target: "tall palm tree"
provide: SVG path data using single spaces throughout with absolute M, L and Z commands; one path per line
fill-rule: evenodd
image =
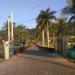
M 68 29 L 67 31 L 68 27 L 68 26 L 65 18 L 62 18 L 58 19 L 58 41 L 57 39 L 58 44 L 57 42 L 57 47 L 59 52 L 63 52 L 63 56 L 64 54 L 66 57 L 66 51 L 68 50 L 65 50 L 66 46 L 64 49 L 64 40 L 65 36 L 67 36 Z M 65 43 L 66 43 L 66 42 L 65 41 Z
M 44 47 L 45 41 L 44 34 L 45 30 L 47 35 L 48 46 L 49 48 L 49 26 L 51 22 L 51 20 L 56 19 L 56 17 L 54 15 L 55 12 L 54 11 L 50 11 L 49 7 L 48 10 L 47 8 L 45 12 L 45 10 L 41 10 L 41 11 L 37 18 L 36 17 L 37 26 L 40 30 L 41 28 L 42 34 L 42 42 Z
M 62 14 L 66 14 L 71 16 L 69 20 L 69 24 L 74 18 L 75 21 L 75 0 L 67 0 L 68 6 L 66 6 L 66 7 L 62 9 Z
M 60 18 L 59 20 L 58 18 L 58 34 L 57 32 L 58 36 L 62 37 L 67 34 L 67 30 L 68 26 L 67 25 L 67 21 L 66 20 L 68 19 L 64 18 Z

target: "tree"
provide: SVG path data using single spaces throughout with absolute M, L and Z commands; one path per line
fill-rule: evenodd
M 44 32 L 46 31 L 47 36 L 48 48 L 49 46 L 49 25 L 51 24 L 51 20 L 56 19 L 56 17 L 54 15 L 55 12 L 54 11 L 50 11 L 49 7 L 48 10 L 47 8 L 45 12 L 45 10 L 41 10 L 41 11 L 37 18 L 36 19 L 37 24 L 37 28 L 41 29 L 42 33 L 42 42 L 44 47 L 45 43 Z
M 66 48 L 66 44 L 65 35 L 67 37 L 68 30 L 68 26 L 65 18 L 61 18 L 59 19 L 58 20 L 58 31 L 57 36 L 58 34 L 57 42 L 57 46 L 58 52 L 63 52 L 63 55 L 66 56 L 67 49 Z M 65 45 L 64 46 L 64 44 L 65 44 Z
M 69 24 L 74 18 L 75 21 L 75 0 L 67 0 L 68 6 L 66 6 L 66 7 L 62 9 L 62 14 L 66 14 L 71 16 L 69 20 Z
M 36 35 L 37 35 L 36 28 L 32 28 L 34 29 L 28 29 L 28 32 L 29 36 L 28 34 L 29 38 L 28 37 L 29 42 L 27 43 L 32 44 L 36 43 L 36 38 L 37 40 Z
M 75 35 L 74 33 L 75 31 L 74 32 L 75 28 L 74 24 L 75 22 L 75 0 L 67 0 L 68 5 L 64 8 L 62 10 L 62 14 L 70 16 L 68 23 L 69 29 L 69 35 Z
M 68 30 L 67 21 L 66 20 L 68 19 L 64 18 L 60 18 L 59 20 L 58 18 L 58 24 L 57 22 L 58 26 L 58 30 L 57 35 L 61 37 L 65 36 L 66 34 L 67 36 Z
M 28 37 L 27 36 L 27 32 L 28 34 L 26 27 L 22 25 L 18 25 L 15 30 L 14 39 L 15 37 L 15 42 L 17 42 L 17 43 L 25 45 L 26 41 Z

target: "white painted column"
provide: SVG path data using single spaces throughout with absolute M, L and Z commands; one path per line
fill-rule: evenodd
M 5 60 L 9 60 L 9 41 L 4 41 L 3 39 L 4 49 L 4 54 Z
M 5 60 L 8 60 L 9 58 L 9 42 L 7 40 L 5 43 Z

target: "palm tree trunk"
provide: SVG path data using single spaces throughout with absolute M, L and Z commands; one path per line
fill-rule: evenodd
M 48 21 L 47 24 L 47 32 L 46 30 L 47 36 L 47 45 L 49 48 L 49 32 L 48 25 Z
M 47 32 L 47 45 L 49 48 L 49 30 L 45 31 Z
M 55 35 L 53 31 L 53 44 L 55 49 L 55 43 L 56 45 L 55 40 Z
M 42 30 L 42 42 L 43 48 L 45 45 L 45 41 L 44 34 L 44 30 Z

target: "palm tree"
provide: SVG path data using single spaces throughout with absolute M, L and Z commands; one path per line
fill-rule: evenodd
M 61 52 L 63 52 L 63 55 L 67 56 L 66 55 L 66 51 L 68 51 L 64 49 L 64 40 L 65 36 L 67 36 L 68 29 L 67 31 L 68 27 L 68 26 L 65 18 L 62 18 L 58 19 L 58 34 L 57 32 L 58 38 L 57 43 L 58 51 Z M 65 43 L 66 43 L 66 42 L 65 41 Z M 65 48 L 66 48 L 66 47 L 65 46 Z M 60 51 L 60 50 L 61 50 L 62 51 Z
M 66 7 L 62 9 L 62 14 L 72 15 L 71 16 L 69 20 L 69 22 L 70 24 L 73 19 L 75 20 L 75 0 L 67 0 L 68 6 L 66 6 Z
M 59 20 L 58 18 L 58 30 L 57 35 L 61 37 L 65 36 L 67 34 L 67 30 L 68 26 L 67 25 L 67 21 L 66 20 L 68 19 L 64 18 L 60 18 Z
M 37 28 L 41 29 L 42 33 L 42 42 L 44 47 L 45 43 L 44 32 L 46 31 L 47 36 L 48 46 L 49 48 L 49 25 L 51 24 L 51 20 L 56 19 L 56 17 L 54 15 L 55 12 L 54 11 L 50 11 L 49 7 L 48 10 L 47 8 L 45 12 L 45 10 L 41 10 L 41 11 L 37 18 L 36 19 L 37 24 Z

